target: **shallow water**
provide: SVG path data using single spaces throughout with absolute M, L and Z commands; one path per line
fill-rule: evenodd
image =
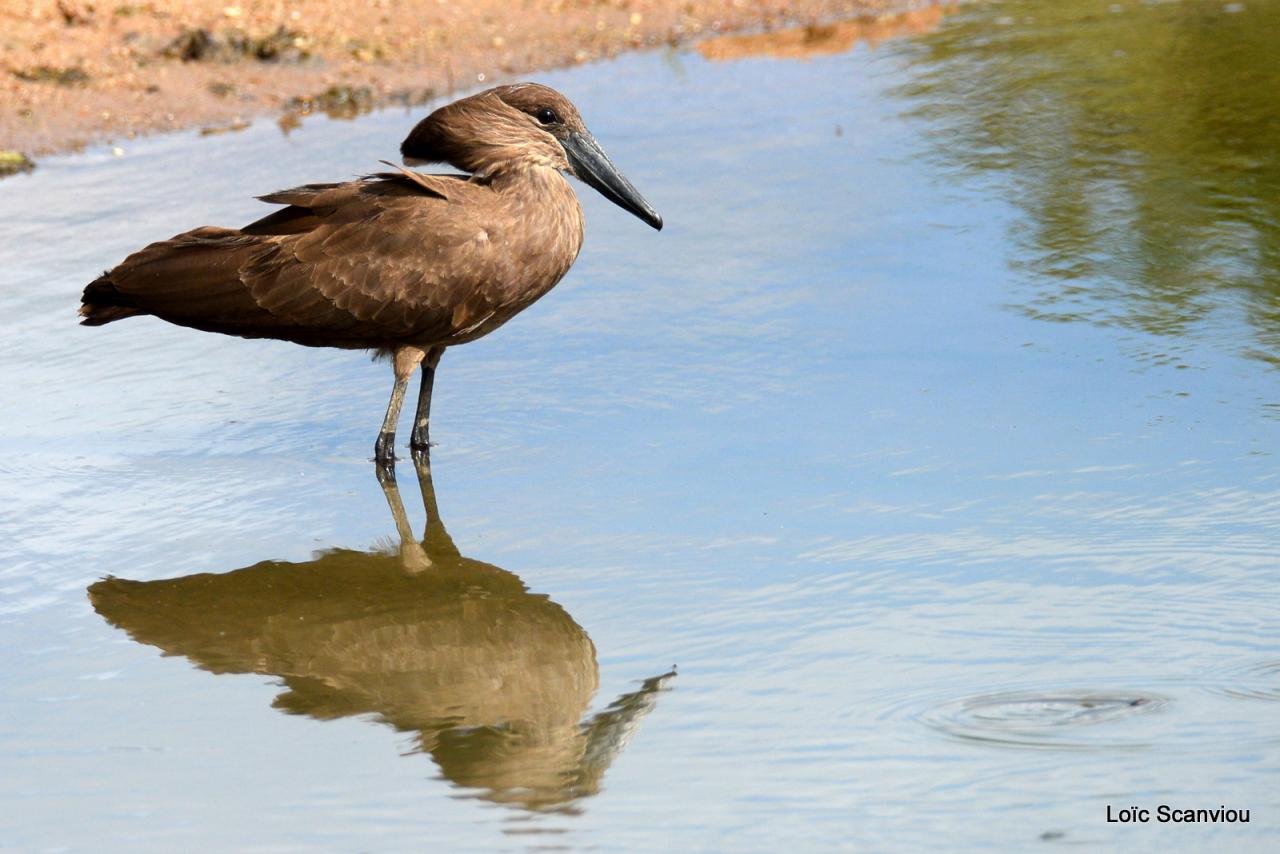
M 352 354 L 208 336 L 141 319 L 92 330 L 73 325 L 79 287 L 139 244 L 199 223 L 243 223 L 262 212 L 254 193 L 377 169 L 418 115 L 389 110 L 348 122 L 311 120 L 286 137 L 267 121 L 236 135 L 167 137 L 42 163 L 36 173 L 0 181 L 3 426 L 0 436 L 0 839 L 16 850 L 811 850 L 1024 849 L 1041 845 L 1227 850 L 1275 844 L 1280 736 L 1280 484 L 1276 470 L 1278 249 L 1276 56 L 1266 47 L 1280 11 L 1265 4 L 1037 2 L 965 5 L 901 38 L 870 44 L 834 30 L 767 46 L 652 54 L 540 77 L 573 97 L 608 150 L 669 223 L 658 235 L 587 191 L 588 244 L 558 289 L 496 335 L 446 354 L 436 385 L 432 485 L 423 492 L 407 459 L 389 505 L 367 459 L 389 387 L 389 369 Z M 1161 805 L 1251 809 L 1249 825 L 1107 825 L 1105 809 Z

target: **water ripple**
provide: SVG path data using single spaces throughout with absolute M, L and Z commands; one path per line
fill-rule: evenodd
M 1232 698 L 1270 701 L 1275 702 L 1280 701 L 1280 660 L 1272 660 L 1234 668 L 1223 672 L 1222 681 L 1209 684 L 1205 688 L 1211 693 Z
M 1170 698 L 1150 692 L 1065 690 L 1052 692 L 1009 692 L 974 696 L 943 703 L 924 711 L 918 718 L 922 723 L 954 738 L 1009 747 L 1044 749 L 1129 749 L 1150 747 L 1150 742 L 1140 738 L 1112 736 L 1110 724 L 1136 716 L 1159 712 L 1173 702 Z

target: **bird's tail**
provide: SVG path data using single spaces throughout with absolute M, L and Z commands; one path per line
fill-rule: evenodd
M 142 313 L 141 310 L 132 305 L 128 296 L 119 291 L 109 277 L 111 273 L 107 272 L 85 287 L 82 297 L 79 313 L 82 318 L 81 325 L 98 326 Z

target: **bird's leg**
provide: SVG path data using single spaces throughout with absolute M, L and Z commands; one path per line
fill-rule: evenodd
M 435 370 L 444 348 L 437 348 L 428 352 L 422 363 L 422 371 L 420 389 L 410 443 L 410 447 L 415 450 L 426 451 L 429 447 L 429 417 Z
M 425 355 L 424 351 L 415 347 L 402 347 L 395 350 L 393 360 L 395 381 L 382 427 L 375 445 L 375 460 L 383 469 L 390 469 L 390 477 L 394 480 L 394 455 L 395 433 L 409 378 Z
M 380 479 L 387 478 L 393 483 L 395 479 L 394 470 L 395 456 L 394 451 L 395 431 L 407 387 L 407 379 L 396 379 L 381 430 L 375 444 L 375 460 L 381 472 Z

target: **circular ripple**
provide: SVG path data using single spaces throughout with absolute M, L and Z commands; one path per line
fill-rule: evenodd
M 1209 692 L 1229 697 L 1280 702 L 1280 661 L 1258 663 L 1223 674 L 1220 681 L 1207 686 Z
M 1031 692 L 1027 691 L 990 694 L 950 701 L 927 710 L 920 717 L 922 722 L 934 729 L 961 740 L 1023 748 L 1058 749 L 1106 749 L 1146 747 L 1150 744 L 1121 723 L 1133 718 L 1154 712 L 1170 703 L 1169 698 L 1151 693 L 1073 691 Z

